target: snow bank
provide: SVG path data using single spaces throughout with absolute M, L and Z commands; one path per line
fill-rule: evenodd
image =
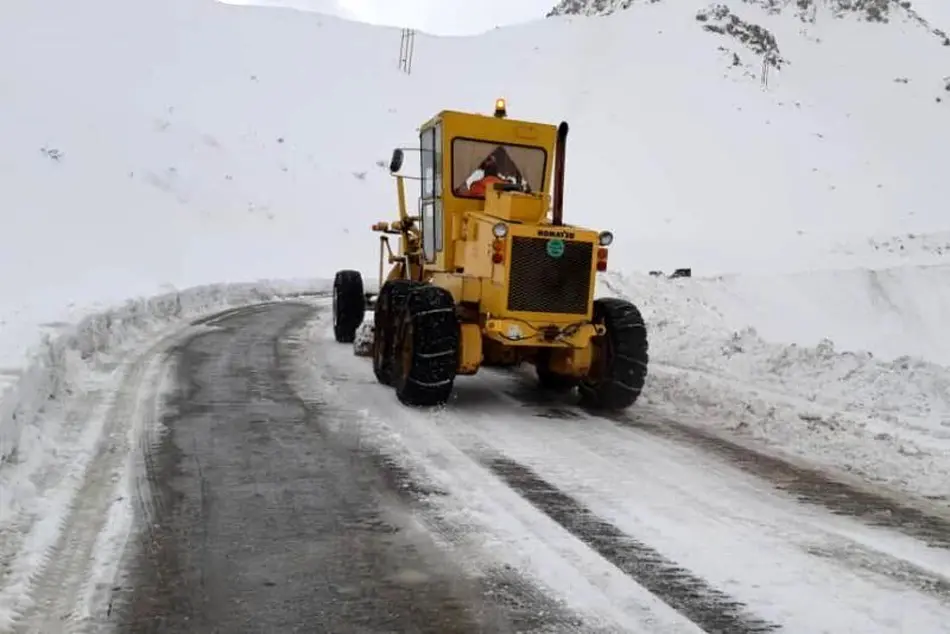
M 19 486 L 28 486 L 26 479 L 42 465 L 36 464 L 24 471 L 23 465 L 37 460 L 41 462 L 54 458 L 62 421 L 60 417 L 73 400 L 90 395 L 77 393 L 77 382 L 90 373 L 110 372 L 123 352 L 141 347 L 144 341 L 164 329 L 177 326 L 197 317 L 233 306 L 328 290 L 327 282 L 265 282 L 209 285 L 131 301 L 113 309 L 88 316 L 75 325 L 65 325 L 59 335 L 46 335 L 32 355 L 31 361 L 17 381 L 7 387 L 0 400 L 0 489 L 5 492 L 0 498 L 0 518 L 8 519 L 9 506 L 18 496 L 8 494 Z M 10 480 L 14 473 L 18 482 Z
M 782 276 L 740 277 L 709 280 L 610 275 L 603 282 L 605 293 L 630 297 L 642 307 L 651 331 L 652 371 L 641 403 L 677 418 L 726 429 L 811 460 L 946 502 L 946 483 L 950 477 L 950 367 L 938 330 L 950 312 L 950 265 L 929 268 L 913 267 L 880 271 L 831 271 Z
M 102 411 L 115 397 L 121 367 L 153 343 L 173 333 L 193 319 L 235 306 L 327 292 L 331 284 L 323 281 L 264 281 L 255 283 L 207 285 L 130 301 L 121 306 L 91 315 L 74 325 L 64 326 L 59 334 L 46 337 L 20 378 L 6 389 L 0 400 L 0 532 L 0 562 L 5 570 L 0 588 L 0 629 L 5 628 L 25 606 L 32 577 L 58 540 L 78 486 L 101 443 L 115 441 L 101 437 Z M 117 557 L 125 540 L 116 538 L 120 546 L 113 554 Z
M 763 338 L 779 343 L 794 343 L 813 346 L 824 340 L 832 340 L 839 349 L 872 352 L 877 359 L 888 360 L 908 356 L 950 367 L 950 337 L 946 336 L 947 320 L 950 315 L 950 263 L 938 265 L 876 269 L 856 269 L 804 272 L 779 276 L 750 274 L 726 276 L 683 287 L 688 295 L 715 309 L 726 323 L 736 330 L 752 324 Z

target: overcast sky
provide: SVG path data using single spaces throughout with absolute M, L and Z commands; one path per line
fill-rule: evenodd
M 451 35 L 480 33 L 498 26 L 540 19 L 556 4 L 558 0 L 337 0 L 342 12 L 349 18 L 372 23 L 394 26 L 409 26 L 432 33 Z

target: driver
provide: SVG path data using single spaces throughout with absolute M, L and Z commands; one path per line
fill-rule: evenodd
M 494 156 L 488 156 L 483 162 L 481 166 L 483 173 L 482 177 L 466 188 L 464 184 L 459 187 L 458 193 L 462 195 L 476 196 L 484 199 L 487 188 L 497 183 L 507 182 L 498 176 L 498 167 Z

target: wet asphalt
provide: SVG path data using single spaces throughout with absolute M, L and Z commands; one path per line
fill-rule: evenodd
M 504 607 L 491 604 L 483 582 L 472 581 L 455 568 L 447 556 L 406 523 L 407 512 L 391 492 L 392 482 L 373 459 L 323 431 L 319 407 L 302 402 L 288 385 L 280 362 L 279 338 L 311 317 L 315 307 L 287 302 L 234 312 L 212 323 L 217 330 L 199 334 L 175 351 L 179 387 L 164 422 L 169 431 L 148 458 L 151 499 L 142 501 L 144 532 L 132 545 L 128 591 L 115 593 L 112 620 L 123 634 L 170 633 L 386 632 L 453 633 L 524 631 L 534 629 L 512 619 Z
M 474 579 L 427 533 L 414 527 L 412 514 L 441 492 L 424 488 L 384 456 L 372 454 L 353 437 L 336 431 L 347 415 L 301 399 L 289 385 L 287 373 L 306 324 L 318 308 L 306 304 L 276 303 L 230 311 L 206 322 L 215 329 L 198 334 L 171 353 L 178 380 L 163 422 L 167 430 L 159 445 L 146 452 L 148 486 L 143 488 L 137 524 L 140 529 L 125 554 L 126 579 L 114 589 L 108 629 L 122 634 L 327 632 L 336 633 L 598 632 L 505 565 Z M 485 466 L 544 514 L 707 632 L 772 632 L 779 627 L 758 618 L 744 605 L 628 536 L 520 464 L 496 457 Z M 787 464 L 670 421 L 659 424 L 623 416 L 614 422 L 703 447 L 810 504 L 925 539 L 933 548 L 946 548 L 946 521 L 834 482 L 824 475 Z M 561 399 L 515 383 L 511 395 L 541 416 L 577 418 L 584 414 Z M 943 586 L 928 590 L 945 597 Z

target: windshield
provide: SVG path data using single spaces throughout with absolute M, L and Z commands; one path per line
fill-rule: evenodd
M 507 181 L 520 187 L 523 191 L 532 192 L 542 191 L 547 155 L 543 148 L 457 138 L 452 141 L 452 187 L 456 195 L 464 197 L 484 198 L 484 187 L 477 187 L 480 181 L 487 176 L 494 176 L 503 181 Z

